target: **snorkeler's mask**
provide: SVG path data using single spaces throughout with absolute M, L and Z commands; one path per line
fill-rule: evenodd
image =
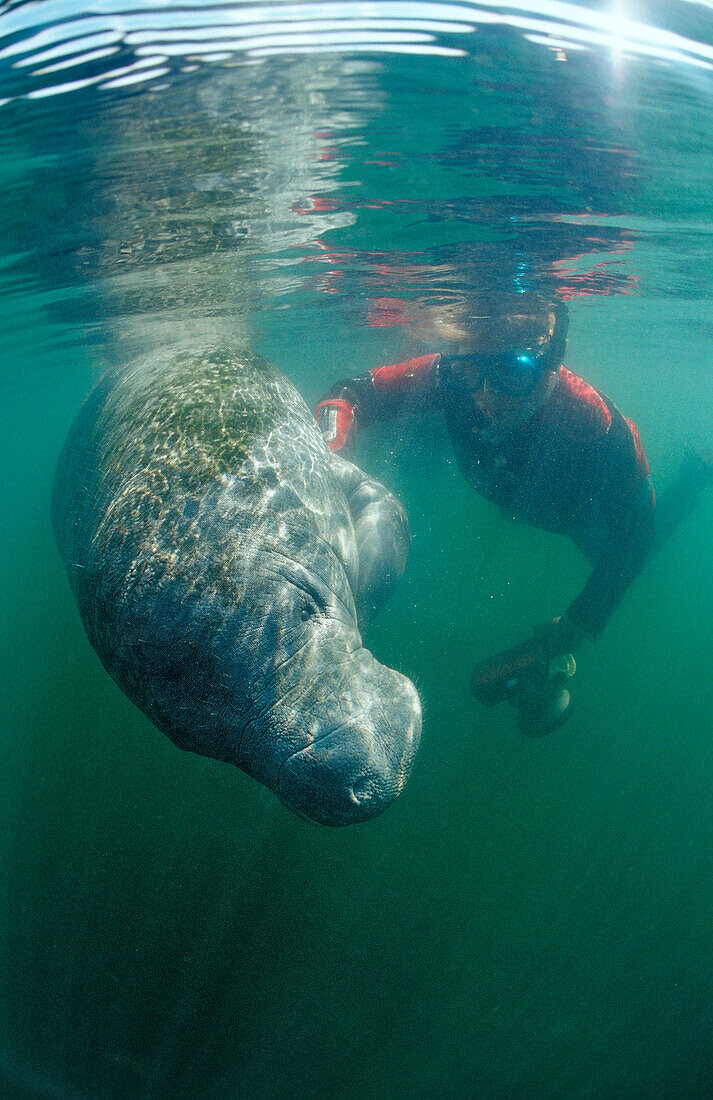
M 566 343 L 567 317 L 562 307 L 555 307 L 556 322 L 550 340 L 543 348 L 524 348 L 506 352 L 445 355 L 441 357 L 439 368 L 442 384 L 459 392 L 474 393 L 481 389 L 486 379 L 494 389 L 513 396 L 527 396 L 533 391 L 545 372 L 558 369 L 563 360 Z

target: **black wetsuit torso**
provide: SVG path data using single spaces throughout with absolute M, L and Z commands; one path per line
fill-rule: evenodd
M 653 495 L 648 477 L 648 467 L 636 429 L 609 400 L 562 366 L 553 392 L 541 408 L 522 424 L 506 430 L 492 426 L 472 401 L 443 382 L 442 356 L 433 355 L 386 366 L 335 385 L 316 411 L 324 430 L 329 414 L 335 431 L 329 443 L 336 451 L 349 431 L 424 405 L 440 409 L 445 416 L 459 468 L 472 487 L 512 519 L 570 537 L 595 567 L 583 590 L 566 611 L 571 619 L 589 638 L 597 638 L 628 587 L 647 559 L 653 536 Z

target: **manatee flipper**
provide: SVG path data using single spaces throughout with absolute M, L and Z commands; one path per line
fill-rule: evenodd
M 332 470 L 343 488 L 350 510 L 356 538 L 359 563 L 359 579 L 354 595 L 360 629 L 363 633 L 392 596 L 404 573 L 410 545 L 411 536 L 407 513 L 397 498 L 379 482 L 367 475 L 352 463 L 333 453 L 332 458 Z

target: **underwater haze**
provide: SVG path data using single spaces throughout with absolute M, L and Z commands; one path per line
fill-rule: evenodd
M 0 201 L 2 737 L 0 867 L 0 1094 L 10 1100 L 308 1097 L 317 1100 L 703 1098 L 713 1096 L 713 490 L 634 583 L 599 642 L 580 650 L 570 720 L 547 738 L 522 736 L 509 706 L 484 709 L 468 692 L 472 667 L 562 612 L 588 576 L 587 564 L 565 539 L 510 522 L 464 483 L 439 418 L 397 421 L 360 439 L 353 459 L 406 505 L 414 538 L 403 583 L 364 639 L 377 658 L 415 681 L 425 710 L 421 746 L 408 787 L 384 816 L 341 830 L 306 823 L 238 769 L 177 750 L 118 690 L 87 641 L 52 534 L 49 497 L 59 452 L 83 399 L 105 370 L 163 348 L 246 341 L 283 371 L 312 407 L 337 379 L 438 348 L 417 320 L 484 290 L 554 294 L 570 308 L 567 366 L 609 396 L 638 426 L 658 491 L 674 479 L 685 449 L 712 446 L 713 366 L 713 3 L 703 0 L 457 2 L 167 3 L 136 0 L 8 0 L 0 6 Z

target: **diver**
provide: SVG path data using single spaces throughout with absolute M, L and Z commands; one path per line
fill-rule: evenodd
M 584 587 L 558 618 L 535 627 L 531 639 L 475 667 L 471 691 L 487 706 L 506 700 L 518 709 L 520 730 L 536 736 L 559 726 L 568 717 L 570 697 L 567 681 L 576 666 L 573 655 L 585 640 L 597 641 L 626 591 L 660 543 L 695 508 L 701 489 L 713 481 L 713 464 L 692 454 L 687 457 L 677 481 L 666 493 L 665 509 L 655 500 L 648 465 L 636 427 L 607 397 L 564 367 L 568 314 L 564 303 L 528 293 L 509 305 L 485 299 L 474 301 L 449 318 L 436 317 L 430 332 L 439 336 L 450 350 L 383 366 L 336 383 L 316 407 L 314 416 L 331 451 L 347 454 L 358 432 L 400 414 L 431 407 L 443 413 L 459 468 L 471 486 L 510 519 L 570 537 L 593 567 Z

